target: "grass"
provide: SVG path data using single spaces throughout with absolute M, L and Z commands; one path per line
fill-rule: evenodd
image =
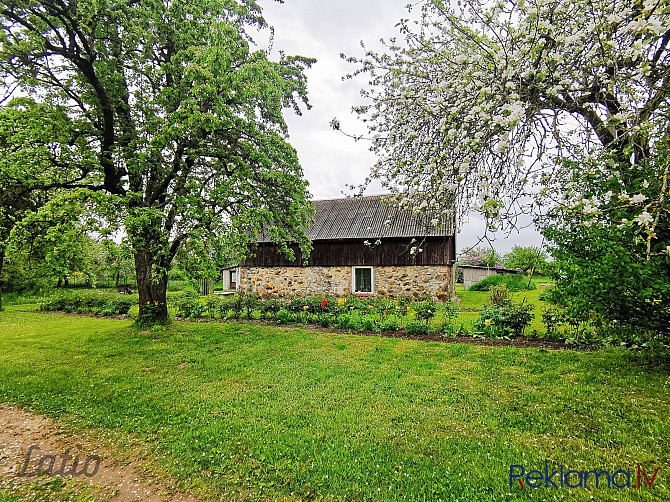
M 47 315 L 10 308 L 0 314 L 0 399 L 55 417 L 73 428 L 115 438 L 121 444 L 131 435 L 147 445 L 156 468 L 179 478 L 182 489 L 195 489 L 216 497 L 256 500 L 551 500 L 565 497 L 574 500 L 670 500 L 670 412 L 668 367 L 622 350 L 592 352 L 554 351 L 434 343 L 233 324 L 175 323 L 166 330 L 141 335 L 125 321 Z M 560 466 L 576 469 L 634 469 L 639 462 L 648 471 L 660 467 L 653 490 L 509 488 L 509 467 L 514 463 L 527 469 Z
M 525 332 L 528 335 L 535 331 L 541 334 L 547 331 L 541 319 L 541 314 L 546 303 L 540 300 L 540 295 L 549 287 L 550 280 L 546 278 L 533 278 L 534 283 L 537 285 L 537 289 L 512 293 L 510 298 L 515 302 L 520 303 L 521 301 L 534 305 L 534 318 L 530 325 Z M 489 291 L 463 291 L 462 288 L 457 287 L 456 294 L 458 298 L 460 311 L 455 324 L 464 323 L 465 327 L 470 327 L 471 323 L 479 317 L 478 312 L 473 312 L 480 310 L 488 300 L 489 296 Z

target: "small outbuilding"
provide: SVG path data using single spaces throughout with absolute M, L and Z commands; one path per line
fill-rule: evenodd
M 458 265 L 458 269 L 461 269 L 463 273 L 463 287 L 465 291 L 471 286 L 483 280 L 489 276 L 499 274 L 516 274 L 520 273 L 519 271 L 500 267 L 490 267 L 470 265 Z

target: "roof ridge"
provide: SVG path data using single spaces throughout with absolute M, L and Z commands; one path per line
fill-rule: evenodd
M 314 199 L 313 202 L 322 202 L 340 200 L 359 200 L 376 198 L 387 197 L 393 197 L 393 194 L 387 193 L 389 194 L 376 194 L 360 196 L 355 195 L 353 196 L 338 197 L 322 199 Z

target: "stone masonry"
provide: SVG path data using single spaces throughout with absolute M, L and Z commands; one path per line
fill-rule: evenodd
M 352 266 L 321 267 L 316 265 L 305 267 L 241 267 L 238 287 L 240 292 L 254 291 L 262 297 L 284 297 L 312 295 L 345 296 L 351 294 L 352 274 Z M 419 297 L 426 293 L 438 300 L 449 299 L 455 295 L 454 270 L 452 266 L 427 265 L 429 266 L 374 266 L 374 295 L 389 297 Z

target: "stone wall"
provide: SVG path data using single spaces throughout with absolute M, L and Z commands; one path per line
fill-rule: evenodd
M 309 266 L 305 267 L 242 267 L 239 276 L 239 292 L 255 291 L 262 297 L 280 296 L 285 297 L 311 295 L 345 296 L 351 294 L 352 274 L 352 266 L 324 267 Z M 428 265 L 430 266 L 374 266 L 374 291 L 376 295 L 391 297 L 403 297 L 407 296 L 418 297 L 426 293 L 439 300 L 445 300 L 454 296 L 454 269 L 450 266 Z

